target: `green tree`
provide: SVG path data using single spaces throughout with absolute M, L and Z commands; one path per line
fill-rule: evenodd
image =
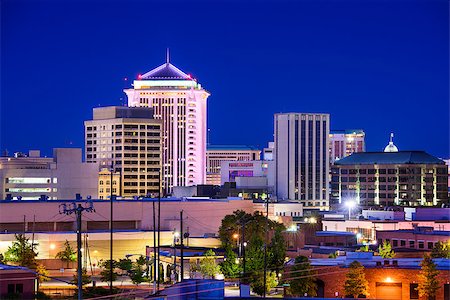
M 450 258 L 450 242 L 444 242 L 438 241 L 434 246 L 431 253 L 431 257 L 434 258 Z
M 210 278 L 214 278 L 215 275 L 220 273 L 220 269 L 216 262 L 215 255 L 214 251 L 210 249 L 203 254 L 204 258 L 201 260 L 200 265 L 200 271 L 205 279 L 205 277 Z
M 37 252 L 35 252 L 34 247 L 29 241 L 30 240 L 24 236 L 26 235 L 20 234 L 15 234 L 15 240 L 5 253 L 5 261 L 12 262 L 25 267 L 32 268 L 36 268 L 36 260 Z
M 84 268 L 82 268 L 82 285 L 83 287 L 88 284 L 92 282 L 91 277 L 92 276 L 88 275 L 87 270 Z M 71 282 L 72 284 L 77 286 L 78 284 L 78 268 L 77 271 L 73 276 L 73 278 Z
M 227 278 L 235 278 L 239 276 L 242 269 L 240 263 L 236 262 L 237 258 L 236 253 L 230 248 L 232 247 L 226 247 L 225 252 L 225 257 L 224 261 L 219 264 L 221 272 Z
M 369 246 L 367 245 L 363 245 L 365 246 L 361 246 L 357 251 L 358 252 L 370 252 Z
M 395 256 L 395 252 L 393 251 L 390 243 L 386 241 L 385 240 L 383 244 L 379 246 L 378 251 L 379 255 L 383 258 L 394 258 Z
M 117 278 L 118 274 L 119 273 L 115 272 L 115 268 L 117 268 L 117 262 L 116 260 L 112 260 L 112 272 L 111 269 L 110 264 L 110 260 L 101 260 L 99 263 L 99 267 L 103 269 L 101 270 L 100 274 L 101 278 L 99 279 L 103 282 L 108 282 L 110 281 L 111 271 L 112 273 L 112 279 L 114 282 Z
M 284 226 L 276 226 L 274 231 L 274 235 L 268 247 L 268 268 L 275 270 L 276 274 L 278 274 L 282 268 L 285 262 L 286 258 L 286 243 L 282 233 L 283 229 L 284 231 Z
M 68 241 L 69 240 L 65 240 L 64 247 L 64 249 L 60 251 L 56 254 L 55 258 L 59 259 L 64 262 L 66 262 L 66 268 L 69 268 L 69 263 L 77 260 L 76 253 L 76 252 L 72 247 Z
M 369 296 L 369 289 L 368 282 L 365 277 L 364 268 L 358 261 L 353 261 L 349 266 L 349 270 L 346 276 L 346 279 L 344 287 L 345 294 L 357 298 L 360 296 Z
M 253 292 L 261 296 L 264 294 L 264 278 L 263 271 L 256 271 L 251 275 L 251 279 L 250 286 Z M 269 272 L 268 270 L 266 278 L 266 295 L 273 288 L 277 286 L 277 276 L 275 272 Z
M 297 296 L 303 296 L 306 292 L 310 296 L 317 296 L 317 285 L 315 276 L 315 272 L 311 270 L 311 266 L 307 257 L 303 256 L 299 256 L 295 258 L 294 265 L 290 274 L 293 279 L 289 280 L 290 285 L 289 290 L 290 294 Z
M 247 245 L 245 253 L 246 265 L 246 272 L 249 273 L 262 270 L 264 269 L 264 240 L 258 235 L 252 235 L 249 242 Z
M 133 262 L 128 258 L 124 258 L 126 259 L 119 259 L 118 264 L 117 262 L 117 267 L 124 272 L 121 274 L 123 275 L 123 273 L 130 274 L 129 273 L 133 266 Z
M 425 254 L 423 259 L 420 265 L 421 266 L 421 270 L 418 276 L 419 282 L 417 290 L 419 291 L 419 296 L 431 298 L 435 297 L 437 292 L 440 287 L 440 284 L 438 278 L 440 272 L 436 269 L 436 265 L 432 259 L 429 255 Z
M 137 285 L 147 280 L 146 276 L 145 275 L 145 271 L 144 267 L 146 264 L 146 258 L 142 255 L 133 263 L 129 272 L 129 276 L 132 282 Z
M 38 282 L 41 283 L 45 282 L 50 280 L 49 274 L 50 275 L 49 271 L 47 270 L 43 264 L 37 264 L 36 271 L 36 272 L 38 275 Z

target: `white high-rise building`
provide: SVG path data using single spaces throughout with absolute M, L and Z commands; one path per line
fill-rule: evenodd
M 359 128 L 354 130 L 337 130 L 330 133 L 330 162 L 332 165 L 335 161 L 348 156 L 354 153 L 361 152 L 365 152 L 365 132 Z
M 154 119 L 162 119 L 162 175 L 165 191 L 170 193 L 174 186 L 189 186 L 206 183 L 206 149 L 207 127 L 207 99 L 210 94 L 193 78 L 176 67 L 169 62 L 169 56 L 167 56 L 166 63 L 138 77 L 133 83 L 133 88 L 123 90 L 128 98 L 128 107 L 152 107 L 154 111 Z
M 275 139 L 274 158 L 276 166 L 275 168 L 276 194 L 279 201 L 286 200 L 297 200 L 303 203 L 307 209 L 317 209 L 324 210 L 328 209 L 329 199 L 329 157 L 328 153 L 329 137 L 329 114 L 297 113 L 286 113 L 282 114 L 275 114 L 274 123 Z

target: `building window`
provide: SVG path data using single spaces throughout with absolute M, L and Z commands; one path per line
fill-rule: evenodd
M 418 245 L 419 249 L 424 249 L 424 241 L 418 241 Z
M 406 240 L 402 240 L 401 239 L 400 244 L 402 247 L 406 246 Z
M 410 297 L 408 298 L 413 299 L 419 299 L 419 293 L 417 289 L 418 288 L 418 284 L 416 283 L 411 283 L 410 286 Z
M 415 246 L 415 241 L 411 240 L 409 242 L 409 248 L 414 248 Z
M 428 242 L 427 245 L 428 245 L 428 249 L 433 249 L 433 242 Z
M 8 284 L 8 294 L 23 294 L 23 284 Z

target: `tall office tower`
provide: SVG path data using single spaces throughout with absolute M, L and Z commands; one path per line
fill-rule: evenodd
M 85 147 L 86 162 L 99 162 L 99 194 L 105 198 L 109 196 L 106 189 L 113 189 L 112 193 L 127 198 L 138 196 L 155 196 L 159 191 L 159 173 L 161 165 L 161 121 L 153 118 L 153 110 L 149 108 L 135 108 L 117 106 L 93 108 L 93 120 L 85 121 Z M 109 187 L 106 183 L 110 179 L 105 172 L 105 168 L 111 169 L 112 165 L 114 170 L 113 179 Z M 120 189 L 114 193 L 119 175 Z
M 226 161 L 251 161 L 260 160 L 261 151 L 260 150 L 250 146 L 218 145 L 209 145 L 206 152 L 207 166 L 206 175 L 207 173 L 206 183 L 214 185 L 221 185 L 221 162 Z
M 193 78 L 172 65 L 167 57 L 166 63 L 138 77 L 133 84 L 133 88 L 123 90 L 128 98 L 128 107 L 152 107 L 154 111 L 154 118 L 162 120 L 162 170 L 164 187 L 166 192 L 171 192 L 173 186 L 189 186 L 206 183 L 206 148 L 207 126 L 207 99 L 210 94 Z
M 278 200 L 298 200 L 304 204 L 305 208 L 310 209 L 314 209 L 327 210 L 329 201 L 329 157 L 328 153 L 329 137 L 329 122 L 330 118 L 329 114 L 296 113 L 275 114 L 274 123 L 275 139 L 274 158 L 276 166 L 275 169 L 276 193 Z
M 342 130 L 334 131 L 330 133 L 330 144 L 329 148 L 330 158 L 330 163 L 333 164 L 337 160 L 358 152 L 365 152 L 365 131 L 358 129 L 356 130 Z

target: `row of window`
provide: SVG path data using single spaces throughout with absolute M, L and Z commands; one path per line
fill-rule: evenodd
M 98 128 L 102 130 L 122 129 L 139 129 L 144 130 L 142 129 L 153 130 L 160 130 L 161 125 L 136 125 L 126 124 L 124 125 L 121 124 L 117 125 L 111 125 L 111 127 L 109 126 L 103 125 L 98 127 Z M 97 129 L 97 126 L 87 126 L 86 129 L 88 131 L 96 131 Z

